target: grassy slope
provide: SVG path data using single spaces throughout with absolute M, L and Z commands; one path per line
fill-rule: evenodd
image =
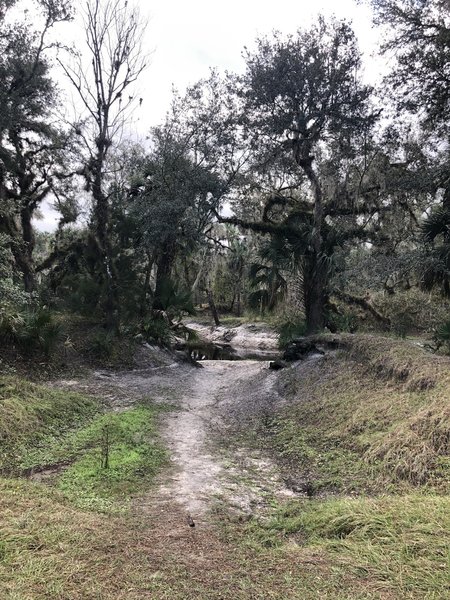
M 363 491 L 376 492 L 381 485 L 407 488 L 425 485 L 441 492 L 449 492 L 450 410 L 450 359 L 427 354 L 409 343 L 369 336 L 343 337 L 343 349 L 319 361 L 283 371 L 281 382 L 282 393 L 290 399 L 288 405 L 261 419 L 249 439 L 270 450 L 280 462 L 287 476 L 295 480 L 296 474 L 310 480 L 315 493 Z
M 103 409 L 99 402 L 76 393 L 52 389 L 31 383 L 18 377 L 2 377 L 0 379 L 0 473 L 16 473 L 41 464 L 52 464 L 59 461 L 51 455 L 45 456 L 51 446 L 57 446 L 65 435 L 87 423 Z M 33 454 L 41 453 L 38 462 L 33 463 Z
M 38 472 L 48 467 L 56 467 L 55 485 L 78 506 L 108 511 L 123 510 L 131 497 L 149 484 L 166 459 L 166 454 L 158 440 L 155 416 L 165 407 L 157 407 L 150 404 L 137 407 L 124 413 L 104 413 L 104 407 L 94 399 L 61 390 L 51 389 L 22 380 L 16 377 L 1 377 L 0 385 L 0 472 L 11 475 Z M 109 464 L 108 468 L 102 467 L 107 453 Z

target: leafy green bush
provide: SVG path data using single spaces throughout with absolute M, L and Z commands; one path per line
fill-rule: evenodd
M 95 332 L 88 342 L 87 352 L 93 357 L 99 359 L 107 359 L 112 357 L 114 353 L 115 343 L 115 336 L 113 332 L 105 330 L 100 330 Z
M 96 311 L 99 304 L 102 292 L 101 286 L 89 276 L 81 275 L 73 275 L 65 277 L 64 284 L 66 291 L 66 296 L 65 301 L 68 308 L 75 313 L 81 314 L 87 316 Z
M 0 311 L 12 306 L 24 306 L 30 299 L 30 295 L 24 291 L 21 282 L 17 281 L 17 277 L 14 267 L 14 263 L 10 248 L 11 240 L 6 234 L 0 232 Z
M 333 326 L 337 331 L 341 332 L 354 333 L 358 329 L 357 318 L 354 312 L 348 309 L 340 308 L 340 314 L 334 313 L 329 317 L 331 322 L 330 329 L 334 331 L 331 326 Z
M 185 313 L 192 315 L 196 313 L 193 305 L 193 301 L 191 292 L 179 286 L 169 278 L 166 278 L 163 282 L 161 288 L 159 300 L 163 310 L 166 312 L 170 319 L 179 318 Z
M 148 341 L 163 346 L 169 345 L 172 339 L 172 334 L 169 323 L 161 316 L 157 315 L 149 318 L 143 323 L 141 327 L 142 333 L 147 340 Z

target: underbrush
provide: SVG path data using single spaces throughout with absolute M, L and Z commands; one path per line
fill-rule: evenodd
M 11 345 L 24 355 L 28 357 L 37 352 L 48 359 L 55 349 L 58 343 L 62 338 L 62 329 L 61 324 L 55 320 L 54 316 L 49 310 L 41 308 L 17 310 L 0 307 L 0 346 L 7 345 Z
M 380 312 L 390 319 L 392 332 L 400 337 L 419 332 L 430 334 L 437 329 L 448 316 L 450 312 L 450 303 L 437 294 L 422 291 L 416 288 L 404 291 L 397 291 L 394 295 L 380 293 L 374 294 L 373 301 L 374 304 Z
M 287 320 L 278 325 L 277 329 L 279 334 L 279 343 L 278 341 L 279 348 L 283 349 L 286 345 L 294 339 L 298 337 L 302 337 L 306 335 L 306 323 L 302 320 Z

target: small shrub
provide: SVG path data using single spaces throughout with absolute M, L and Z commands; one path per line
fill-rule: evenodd
M 107 359 L 112 357 L 114 353 L 115 343 L 115 336 L 113 332 L 104 330 L 100 330 L 95 333 L 90 339 L 87 351 L 93 357 L 99 359 Z
M 62 335 L 62 328 L 61 324 L 55 322 L 52 315 L 48 310 L 42 309 L 25 314 L 24 327 L 20 334 L 20 340 L 24 348 L 29 346 L 38 348 L 48 357 L 54 350 Z
M 169 323 L 161 316 L 155 316 L 146 320 L 142 325 L 142 333 L 148 341 L 162 346 L 166 346 L 170 344 L 172 337 L 172 335 Z
M 330 328 L 331 330 L 331 324 L 333 327 L 332 331 L 336 330 L 340 332 L 353 333 L 358 329 L 357 317 L 354 311 L 348 310 L 343 310 L 338 314 L 333 314 L 330 318 L 331 323 Z
M 101 299 L 102 293 L 102 289 L 100 285 L 90 277 L 85 277 L 73 276 L 65 279 L 65 286 L 67 289 L 65 300 L 66 305 L 70 311 L 83 315 L 88 316 L 92 315 L 97 309 Z
M 279 347 L 282 348 L 295 338 L 305 336 L 307 330 L 305 321 L 292 320 L 288 320 L 280 325 L 278 328 L 279 336 Z
M 162 282 L 159 301 L 163 310 L 164 310 L 170 319 L 180 319 L 183 314 L 194 315 L 195 313 L 191 291 L 178 285 L 172 280 L 168 277 Z
M 41 352 L 48 358 L 54 350 L 62 335 L 62 328 L 60 324 L 55 322 L 52 313 L 46 309 L 39 309 L 28 311 L 10 311 L 6 310 L 0 311 L 0 341 L 16 346 L 22 352 L 28 354 L 37 350 Z
M 443 350 L 450 355 L 450 320 L 447 320 L 437 328 L 434 336 L 439 348 Z

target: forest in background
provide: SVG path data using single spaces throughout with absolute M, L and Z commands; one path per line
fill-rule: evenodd
M 19 355 L 49 357 L 57 346 L 71 353 L 79 330 L 90 337 L 85 349 L 93 355 L 109 355 L 115 339 L 139 336 L 168 345 L 174 332 L 184 333 L 181 317 L 207 308 L 217 326 L 223 315 L 268 320 L 279 327 L 285 338 L 323 331 L 377 331 L 425 338 L 433 349 L 450 352 L 450 173 L 449 164 L 450 14 L 447 0 L 372 0 L 373 18 L 380 31 L 380 52 L 391 68 L 377 90 L 364 83 L 362 58 L 350 22 L 320 18 L 310 27 L 289 36 L 274 31 L 244 50 L 244 73 L 212 73 L 184 91 L 175 91 L 164 121 L 137 141 L 126 134 L 133 110 L 143 103 L 134 90 L 144 69 L 152 63 L 142 52 L 143 35 L 151 35 L 134 7 L 121 0 L 90 0 L 82 8 L 86 38 L 77 50 L 57 41 L 59 24 L 73 19 L 75 8 L 66 0 L 36 0 L 40 19 L 18 21 L 14 0 L 1 0 L 0 17 L 0 343 Z M 61 216 L 54 233 L 40 233 L 35 226 L 43 205 L 50 200 Z M 81 117 L 71 121 L 68 101 L 57 82 L 63 77 L 77 99 Z

